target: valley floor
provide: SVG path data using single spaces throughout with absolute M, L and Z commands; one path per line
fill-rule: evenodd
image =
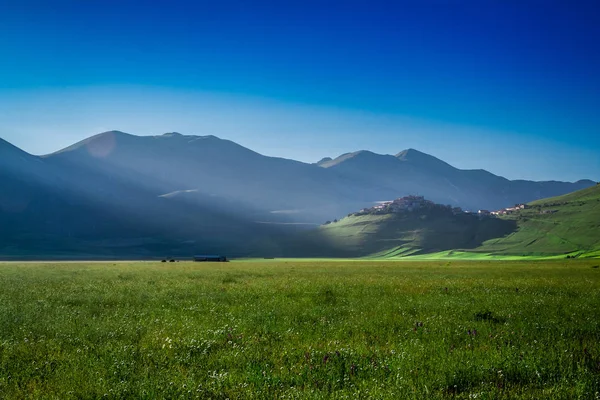
M 497 261 L 476 260 L 392 261 L 257 260 L 222 263 L 105 262 L 101 263 L 0 263 L 0 397 L 9 399 L 144 398 L 349 398 L 432 399 L 439 398 L 476 399 L 596 399 L 600 390 L 600 260 Z

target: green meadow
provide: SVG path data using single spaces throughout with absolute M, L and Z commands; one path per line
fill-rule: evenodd
M 217 264 L 191 263 L 0 263 L 0 398 L 13 399 L 196 399 L 256 398 L 281 399 L 359 398 L 364 399 L 600 399 L 600 260 L 479 260 L 383 261 L 266 260 Z

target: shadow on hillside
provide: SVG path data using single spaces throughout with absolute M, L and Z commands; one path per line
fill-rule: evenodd
M 476 216 L 466 215 L 464 216 L 458 216 L 453 224 L 448 224 L 424 231 L 422 235 L 421 246 L 424 252 L 430 252 L 461 249 L 474 249 L 479 247 L 485 242 L 492 239 L 504 237 L 513 233 L 519 228 L 515 220 L 508 220 L 496 218 L 486 218 L 480 219 Z
M 255 241 L 250 256 L 253 257 L 280 257 L 303 258 L 323 258 L 346 257 L 357 256 L 350 253 L 343 247 L 317 229 L 303 230 L 293 232 L 289 231 L 281 231 L 276 235 L 266 235 Z
M 441 251 L 478 248 L 487 240 L 504 237 L 516 231 L 517 225 L 516 221 L 493 218 L 485 218 L 481 219 L 475 215 L 454 215 L 442 212 L 436 213 L 431 212 L 424 218 L 418 214 L 403 218 L 382 220 L 378 230 L 370 236 L 365 236 L 357 245 L 354 237 L 346 237 L 342 234 L 338 235 L 326 234 L 321 230 L 317 229 L 276 237 L 271 237 L 268 243 L 264 241 L 256 249 L 262 251 L 268 250 L 270 257 L 298 257 L 302 258 L 359 257 L 372 255 L 401 246 L 409 248 L 418 249 L 420 253 L 429 253 Z

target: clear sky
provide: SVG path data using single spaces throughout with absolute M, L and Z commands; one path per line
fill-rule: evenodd
M 450 0 L 396 1 L 185 1 L 0 0 L 0 136 L 34 154 L 52 152 L 98 132 L 115 129 L 142 135 L 176 131 L 186 134 L 211 134 L 230 139 L 262 153 L 313 162 L 323 157 L 361 149 L 393 154 L 410 147 L 425 151 L 461 168 L 483 168 L 510 178 L 573 180 L 584 178 L 600 180 L 600 1 L 454 1 Z

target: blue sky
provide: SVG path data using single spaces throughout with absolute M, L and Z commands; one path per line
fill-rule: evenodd
M 117 129 L 136 134 L 160 134 L 171 130 L 189 134 L 211 134 L 230 139 L 262 153 L 313 162 L 321 158 L 360 149 L 392 154 L 409 147 L 425 151 L 462 168 L 483 168 L 510 178 L 576 180 L 582 178 L 600 179 L 600 53 L 596 46 L 600 37 L 600 3 L 557 1 L 351 1 L 207 2 L 60 1 L 0 0 L 0 136 L 35 154 L 48 153 L 103 130 Z

